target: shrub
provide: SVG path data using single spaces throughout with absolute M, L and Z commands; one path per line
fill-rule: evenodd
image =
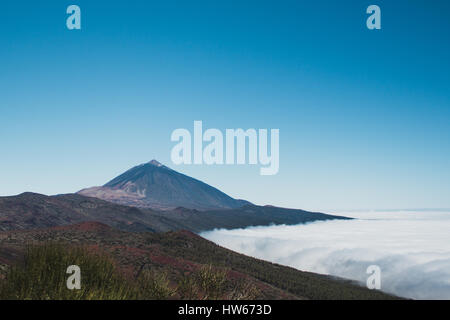
M 172 289 L 166 273 L 162 272 L 157 272 L 146 270 L 141 273 L 137 280 L 138 299 L 165 300 L 171 298 L 175 293 L 177 289 Z
M 74 300 L 95 300 L 112 299 L 116 300 L 133 298 L 135 294 L 129 284 L 117 271 L 112 261 L 104 255 L 91 253 L 87 248 L 79 247 L 69 247 L 59 244 L 48 244 L 41 246 L 31 246 L 27 248 L 23 261 L 17 265 L 10 268 L 3 283 L 0 287 L 0 298 L 20 300 L 26 299 L 39 300 L 45 299 L 56 300 L 63 300 L 67 299 Z M 66 283 L 67 279 L 70 275 L 66 273 L 67 267 L 71 265 L 78 265 L 81 270 L 81 289 L 68 290 Z

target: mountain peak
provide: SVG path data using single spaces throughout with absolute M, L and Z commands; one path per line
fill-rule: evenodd
M 144 207 L 158 209 L 172 209 L 178 207 L 184 207 L 190 209 L 218 209 L 239 208 L 249 202 L 235 199 L 213 187 L 205 183 L 180 173 L 163 165 L 154 159 L 149 162 L 134 167 L 113 179 L 101 187 L 95 187 L 81 190 L 79 193 L 82 195 L 99 198 L 108 201 L 130 206 Z
M 165 166 L 158 161 L 154 159 L 149 162 L 147 163 L 158 167 L 160 167 Z

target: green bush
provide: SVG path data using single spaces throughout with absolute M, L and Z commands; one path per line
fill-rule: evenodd
M 215 270 L 212 265 L 208 265 L 201 268 L 197 275 L 200 288 L 204 295 L 202 299 L 211 300 L 216 300 L 222 298 L 227 290 L 226 285 L 226 276 L 227 272 L 220 270 Z
M 3 283 L 0 287 L 0 299 L 62 300 L 68 299 L 73 300 L 95 300 L 112 299 L 116 300 L 133 298 L 135 294 L 129 284 L 117 271 L 112 261 L 104 255 L 91 253 L 88 249 L 81 247 L 69 247 L 59 244 L 50 244 L 42 246 L 31 246 L 27 248 L 23 261 L 17 265 L 10 268 Z M 78 265 L 81 270 L 81 289 L 71 290 L 67 288 L 67 278 L 71 275 L 66 273 L 67 269 L 70 265 Z
M 146 270 L 138 277 L 137 282 L 138 298 L 141 299 L 166 300 L 171 298 L 175 293 L 177 289 L 172 289 L 166 273 L 162 272 L 157 272 Z
M 177 290 L 178 298 L 184 300 L 191 300 L 198 299 L 199 297 L 199 289 L 197 284 L 196 281 L 192 275 L 183 275 L 179 281 L 178 283 Z
M 261 295 L 258 289 L 246 279 L 239 279 L 231 281 L 227 279 L 228 270 L 215 268 L 210 264 L 202 267 L 197 271 L 188 275 L 183 275 L 181 279 L 178 283 L 177 290 L 178 298 L 189 300 L 197 299 L 204 300 L 226 299 L 233 300 L 247 300 L 256 299 Z

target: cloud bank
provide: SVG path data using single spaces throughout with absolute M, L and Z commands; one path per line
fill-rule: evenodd
M 218 230 L 201 233 L 202 236 L 220 245 L 244 254 L 296 268 L 301 270 L 337 276 L 359 281 L 365 285 L 368 275 L 366 271 L 369 265 L 378 265 L 381 269 L 381 290 L 405 297 L 417 299 L 450 299 L 450 212 L 382 212 L 340 213 L 344 215 L 353 217 L 357 220 L 317 222 L 305 225 L 289 226 L 254 227 L 245 229 L 227 230 Z

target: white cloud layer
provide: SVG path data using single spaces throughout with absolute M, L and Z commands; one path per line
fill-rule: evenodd
M 450 212 L 375 212 L 357 213 L 340 213 L 358 219 L 347 221 L 342 220 L 312 223 L 304 225 L 288 226 L 254 227 L 245 229 L 227 230 L 218 230 L 201 233 L 202 236 L 220 245 L 244 254 L 307 271 L 338 276 L 359 281 L 365 285 L 368 276 L 365 271 L 369 265 L 378 265 L 381 269 L 381 290 L 405 297 L 417 299 L 450 299 Z

